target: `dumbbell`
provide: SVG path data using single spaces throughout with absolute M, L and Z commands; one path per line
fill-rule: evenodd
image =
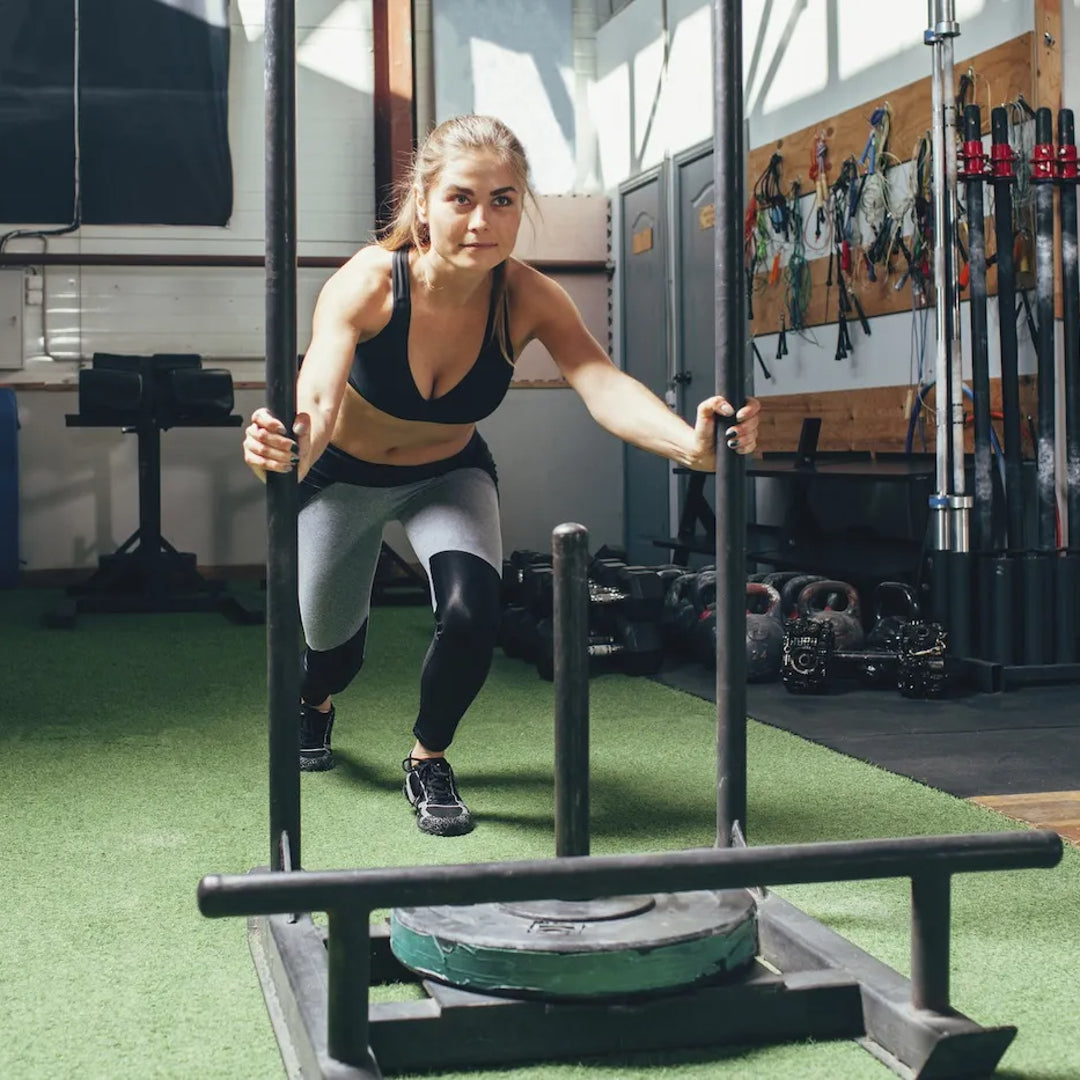
M 498 643 L 507 657 L 531 662 L 535 659 L 537 647 L 536 638 L 536 619 L 528 610 L 518 605 L 512 605 L 503 610 L 500 621 Z
M 613 608 L 617 616 L 633 622 L 652 622 L 659 625 L 662 615 L 665 590 L 665 581 L 658 569 L 642 566 L 605 564 L 597 567 L 596 575 L 589 585 L 591 611 L 600 616 Z
M 653 621 L 659 624 L 662 614 L 664 599 L 664 584 L 657 571 L 647 567 L 631 566 L 611 560 L 594 561 L 593 566 L 599 577 L 589 579 L 590 624 L 611 621 L 604 616 L 608 612 L 635 622 Z M 538 618 L 550 617 L 553 613 L 554 586 L 553 571 L 550 567 L 530 566 L 522 571 L 521 586 L 522 604 Z
M 940 625 L 913 620 L 899 628 L 896 652 L 837 650 L 833 625 L 825 620 L 797 619 L 789 622 L 785 633 L 781 672 L 784 685 L 792 693 L 823 693 L 829 689 L 835 679 L 856 678 L 872 685 L 892 685 L 904 696 L 914 698 L 942 697 L 948 686 L 947 637 Z
M 612 635 L 598 635 L 590 633 L 588 647 L 590 675 L 610 665 L 628 675 L 650 675 L 659 671 L 663 661 L 663 645 L 657 623 L 637 622 L 617 617 Z M 544 618 L 537 623 L 536 669 L 541 678 L 550 681 L 554 679 L 554 625 L 551 619 Z
M 523 572 L 530 567 L 552 566 L 552 556 L 548 553 L 520 549 L 512 552 L 508 559 L 504 559 L 502 566 L 502 601 L 504 606 L 522 605 L 521 589 Z

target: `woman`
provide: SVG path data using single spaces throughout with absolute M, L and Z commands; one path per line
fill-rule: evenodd
M 715 471 L 715 416 L 735 417 L 725 436 L 729 448 L 749 454 L 756 446 L 759 405 L 753 398 L 737 413 L 721 396 L 703 401 L 691 428 L 641 384 L 618 370 L 588 331 L 567 293 L 545 275 L 511 258 L 530 185 L 524 151 L 510 129 L 492 117 L 462 116 L 443 123 L 430 134 L 419 153 L 393 223 L 379 242 L 363 248 L 325 284 L 315 308 L 312 339 L 299 373 L 294 444 L 277 418 L 259 408 L 244 436 L 244 459 L 258 475 L 298 469 L 302 497 L 298 524 L 300 608 L 306 642 L 300 711 L 301 769 L 331 769 L 332 696 L 344 690 L 363 663 L 371 587 L 385 522 L 399 521 L 430 579 L 437 626 L 423 666 L 414 744 L 404 761 L 406 794 L 422 831 L 450 836 L 469 831 L 472 822 L 445 756 L 459 721 L 487 678 L 499 623 L 502 554 L 494 462 L 475 426 L 505 397 L 516 357 L 530 340 L 539 339 L 601 427 L 626 441 L 696 470 Z

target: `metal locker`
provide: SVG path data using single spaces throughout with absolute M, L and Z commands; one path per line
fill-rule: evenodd
M 679 386 L 678 407 L 681 415 L 690 425 L 695 422 L 697 405 L 715 392 L 714 239 L 715 210 L 712 143 L 708 142 L 691 148 L 674 158 L 675 182 L 674 204 L 676 240 L 675 308 L 677 315 L 677 373 L 674 379 Z M 678 489 L 679 507 L 684 507 L 687 496 L 688 478 L 680 475 Z M 712 479 L 704 484 L 704 495 L 711 511 L 715 500 Z M 694 565 L 710 560 L 704 555 Z
M 621 347 L 624 370 L 663 399 L 668 388 L 668 332 L 666 186 L 663 168 L 654 169 L 620 186 L 621 233 L 620 254 Z M 670 537 L 669 484 L 671 461 L 626 444 L 624 451 L 624 501 L 625 543 L 630 563 L 654 564 L 667 558 L 652 540 Z

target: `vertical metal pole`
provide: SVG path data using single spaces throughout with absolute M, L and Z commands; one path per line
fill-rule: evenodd
M 912 1004 L 917 1008 L 945 1013 L 949 1008 L 949 986 L 950 892 L 951 878 L 944 873 L 919 875 L 911 879 L 911 968 Z
M 590 848 L 589 815 L 589 676 L 588 637 L 589 599 L 587 579 L 588 563 L 588 531 L 582 524 L 566 523 L 553 530 L 555 740 L 555 820 L 557 857 L 588 855 Z
M 959 497 L 965 494 L 963 378 L 956 228 L 958 217 L 958 191 L 957 126 L 954 87 L 953 39 L 960 34 L 959 24 L 955 22 L 954 0 L 948 0 L 942 7 L 942 20 L 935 28 L 939 38 L 938 50 L 941 58 L 942 115 L 938 118 L 942 129 L 945 186 L 944 201 L 946 232 L 942 239 L 945 248 L 948 307 L 950 379 L 949 377 L 952 481 L 952 494 Z M 968 506 L 954 499 L 951 504 L 951 538 L 953 551 L 967 553 L 970 547 Z
M 956 241 L 958 202 L 957 124 L 954 87 L 954 55 L 953 40 L 961 32 L 955 18 L 955 0 L 944 0 L 937 5 L 934 29 L 940 71 L 941 109 L 934 123 L 941 128 L 944 178 L 942 233 L 940 239 L 945 258 L 945 276 L 939 289 L 937 303 L 946 308 L 948 333 L 948 403 L 949 457 L 952 475 L 948 504 L 950 552 L 948 560 L 948 626 L 952 647 L 958 656 L 971 656 L 972 617 L 971 599 L 970 514 L 973 500 L 966 493 L 962 352 L 961 345 L 960 296 L 957 278 L 958 252 Z
M 134 554 L 144 576 L 140 586 L 148 587 L 152 594 L 165 593 L 169 581 L 159 570 L 163 550 L 161 530 L 161 468 L 160 429 L 150 410 L 144 408 L 137 427 L 138 487 L 139 509 L 139 542 Z M 152 359 L 141 359 L 144 400 L 156 376 Z
M 937 345 L 935 371 L 935 419 L 936 491 L 931 500 L 934 547 L 939 553 L 950 549 L 950 520 L 948 512 L 950 431 L 949 424 L 950 394 L 951 305 L 948 278 L 948 252 L 951 242 L 947 204 L 946 154 L 944 123 L 945 97 L 951 93 L 944 85 L 940 25 L 943 16 L 941 0 L 928 0 L 928 19 L 930 24 L 923 41 L 932 48 L 932 172 L 933 194 L 935 318 Z M 945 558 L 940 557 L 934 562 L 937 573 L 944 572 Z M 935 583 L 935 591 L 940 593 L 940 583 Z
M 1056 551 L 1057 501 L 1055 478 L 1055 393 L 1056 371 L 1054 200 L 1055 147 L 1053 141 L 1053 118 L 1050 108 L 1037 109 L 1035 142 L 1032 164 L 1032 180 L 1035 198 L 1037 338 L 1038 420 L 1036 458 L 1036 542 L 1024 561 L 1025 595 L 1030 601 L 1031 617 L 1024 622 L 1024 661 L 1029 664 L 1044 664 L 1053 659 L 1054 601 L 1053 558 Z
M 266 0 L 265 14 L 266 358 L 265 365 L 268 408 L 291 431 L 295 416 L 295 388 L 297 364 L 295 69 L 295 0 Z M 300 804 L 298 707 L 300 692 L 300 630 L 298 608 L 297 533 L 298 492 L 295 472 L 267 475 L 267 628 L 271 869 L 300 868 Z
M 978 551 L 986 553 L 992 549 L 993 483 L 991 449 L 991 419 L 988 334 L 984 192 L 985 166 L 986 161 L 981 140 L 981 113 L 978 105 L 970 105 L 965 108 L 964 124 L 966 199 L 969 223 L 970 319 L 974 408 L 974 448 L 975 544 Z
M 1080 269 L 1078 259 L 1077 184 L 1078 171 L 1074 113 L 1069 109 L 1061 109 L 1058 119 L 1057 175 L 1059 182 L 1059 206 L 1062 238 L 1061 251 L 1061 274 L 1063 299 L 1065 462 L 1068 543 L 1057 564 L 1056 647 L 1055 659 L 1059 663 L 1073 663 L 1080 657 L 1080 646 L 1076 632 L 1077 614 L 1080 609 Z
M 1051 110 L 1044 107 L 1037 110 L 1034 160 L 1032 174 L 1035 203 L 1036 251 L 1038 420 L 1036 465 L 1037 471 L 1037 548 L 1042 554 L 1056 550 L 1056 504 L 1054 447 L 1056 342 L 1054 299 L 1055 251 L 1054 246 L 1054 167 L 1053 120 Z
M 742 219 L 744 208 L 744 125 L 741 0 L 713 0 L 715 141 L 714 146 L 715 257 L 714 292 L 716 391 L 737 407 L 744 401 L 747 345 L 746 281 L 743 270 Z M 717 738 L 717 847 L 732 846 L 735 837 L 746 834 L 746 706 L 745 606 L 746 476 L 743 458 L 726 449 L 724 420 L 718 416 L 716 471 L 717 664 L 716 669 Z
M 1004 106 L 992 109 L 992 143 L 991 150 L 995 204 L 995 225 L 997 253 L 999 327 L 1006 485 L 1005 500 L 1006 504 L 1007 548 L 1014 552 L 1023 548 L 1023 520 L 1021 434 L 1017 339 L 1015 314 L 1016 308 L 1012 187 L 1015 178 L 1011 147 L 1008 140 L 1008 114 Z
M 369 1048 L 369 994 L 371 967 L 370 914 L 366 909 L 328 911 L 327 962 L 328 966 L 327 1009 L 327 1049 L 330 1057 L 345 1064 L 360 1068 L 362 1076 L 381 1076 Z
M 1062 268 L 1065 405 L 1067 500 L 1070 550 L 1080 552 L 1080 268 L 1078 264 L 1078 229 L 1077 196 L 1078 170 L 1074 112 L 1070 109 L 1062 109 L 1059 115 L 1058 154 L 1059 160 L 1058 171 L 1061 182 L 1059 193 L 1062 234 Z
M 963 122 L 964 174 L 968 220 L 968 253 L 970 272 L 970 321 L 974 432 L 973 526 L 977 581 L 973 602 L 967 605 L 972 617 L 967 624 L 974 629 L 973 653 L 983 658 L 991 657 L 993 651 L 992 630 L 995 620 L 992 602 L 993 566 L 990 559 L 993 543 L 994 482 L 991 449 L 991 415 L 987 299 L 987 259 L 986 254 L 984 184 L 987 174 L 987 160 L 982 141 L 980 108 L 976 104 L 965 107 Z

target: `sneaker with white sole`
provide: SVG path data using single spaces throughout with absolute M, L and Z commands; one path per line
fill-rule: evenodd
M 409 757 L 402 762 L 405 770 L 404 794 L 416 810 L 418 829 L 434 835 L 446 836 L 459 835 L 472 831 L 473 825 L 470 812 L 459 796 L 452 768 L 444 758 L 417 759 Z
M 325 771 L 333 768 L 335 764 L 331 748 L 331 733 L 335 715 L 335 710 L 333 704 L 326 713 L 304 703 L 300 704 L 300 745 L 299 766 L 302 771 Z

